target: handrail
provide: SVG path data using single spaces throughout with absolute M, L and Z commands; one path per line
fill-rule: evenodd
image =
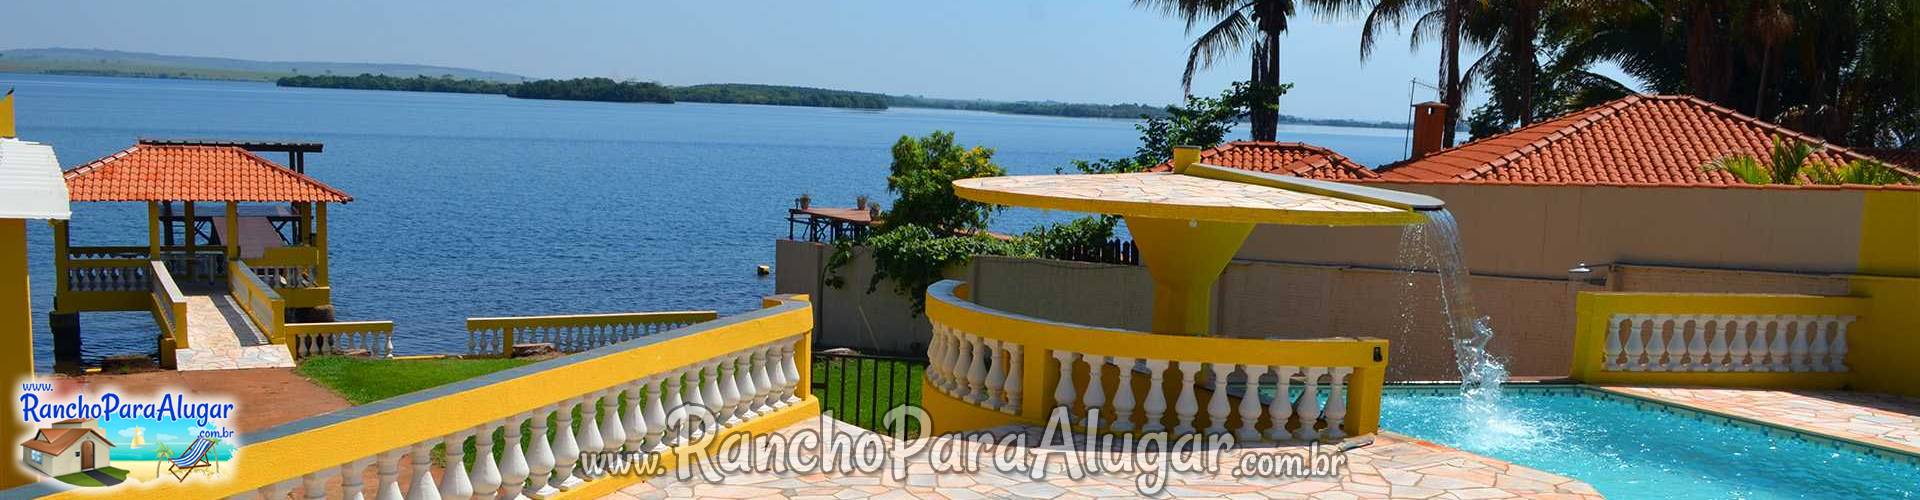
M 466 322 L 469 335 L 468 354 L 473 355 L 489 355 L 512 356 L 515 343 L 547 343 L 562 352 L 577 352 L 641 337 L 649 336 L 695 324 L 713 320 L 719 316 L 716 311 L 668 311 L 654 312 L 470 318 Z
M 966 299 L 967 286 L 951 279 L 929 286 L 927 314 L 936 333 L 929 349 L 928 386 L 965 403 L 1041 423 L 1056 406 L 1101 409 L 1104 415 L 1119 415 L 1108 430 L 1124 432 L 1170 428 L 1187 433 L 1204 421 L 1209 431 L 1234 431 L 1244 439 L 1316 439 L 1375 433 L 1388 341 L 1370 338 L 1336 338 L 1301 340 L 1219 338 L 1165 335 L 1052 321 L 983 307 Z M 1249 389 L 1233 396 L 1228 381 L 1242 380 Z M 1278 397 L 1245 397 L 1271 387 Z M 1209 398 L 1203 408 L 1198 401 L 1197 385 Z M 1323 405 L 1317 396 L 1323 388 L 1329 396 Z M 1296 400 L 1289 391 L 1301 388 Z
M 262 281 L 245 262 L 237 260 L 229 261 L 228 272 L 229 290 L 235 300 L 253 322 L 273 343 L 286 344 L 287 340 L 283 335 L 283 327 L 285 323 L 285 302 L 280 295 Z
M 327 354 L 346 354 L 355 351 L 365 351 L 372 356 L 389 358 L 393 356 L 393 321 L 359 321 L 355 322 L 295 323 L 285 324 L 283 330 L 288 339 L 290 352 L 298 358 Z
M 169 272 L 164 262 L 153 260 L 150 264 L 151 288 L 151 311 L 162 332 L 163 358 L 173 354 L 165 351 L 165 344 L 171 343 L 174 349 L 189 348 L 187 304 L 186 298 Z
M 763 309 L 670 332 L 490 374 L 394 398 L 308 418 L 250 434 L 236 454 L 245 462 L 224 472 L 219 481 L 152 482 L 124 485 L 115 493 L 157 498 L 287 497 L 306 488 L 328 489 L 330 479 L 343 481 L 342 489 L 360 490 L 364 473 L 375 469 L 380 491 L 437 491 L 451 499 L 498 492 L 497 498 L 516 498 L 523 492 L 549 498 L 565 486 L 568 495 L 594 496 L 643 478 L 626 475 L 607 476 L 579 460 L 586 453 L 627 451 L 660 452 L 669 465 L 680 447 L 715 445 L 713 438 L 737 430 L 766 432 L 819 415 L 807 381 L 813 311 L 805 296 L 773 297 Z M 713 410 L 719 422 L 696 429 L 697 437 L 668 433 L 666 409 L 683 403 Z M 0 493 L 7 495 L 49 494 L 56 498 L 84 498 L 88 491 L 59 491 L 44 482 Z M 409 478 L 397 477 L 398 462 L 405 455 L 413 465 Z M 434 446 L 444 444 L 444 467 L 435 467 Z M 495 431 L 506 433 L 497 459 L 493 452 Z M 463 452 L 470 439 L 475 453 L 470 467 Z M 531 426 L 527 447 L 520 446 L 523 426 Z M 325 494 L 315 491 L 294 497 L 316 498 Z M 552 438 L 548 439 L 549 420 L 554 421 Z
M 243 260 L 257 273 L 272 278 L 267 282 L 275 288 L 307 288 L 317 286 L 315 268 L 319 261 L 318 255 L 319 249 L 311 246 L 292 246 L 266 249 L 261 257 Z
M 1575 350 L 1571 375 L 1576 379 L 1595 384 L 1645 384 L 1814 389 L 1844 387 L 1851 376 L 1847 361 L 1850 325 L 1869 314 L 1870 298 L 1807 295 L 1583 292 L 1577 296 Z

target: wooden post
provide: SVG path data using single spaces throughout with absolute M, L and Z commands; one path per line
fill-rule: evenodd
M 507 326 L 502 329 L 502 358 L 512 358 L 514 353 L 515 340 L 515 329 L 511 326 Z
M 226 205 L 226 211 L 225 230 L 222 236 L 227 260 L 239 260 L 238 235 L 238 223 L 237 218 L 238 202 L 229 200 Z
M 315 273 L 316 285 L 320 287 L 330 286 L 328 266 L 329 258 L 327 228 L 327 203 L 318 201 L 314 204 L 315 230 L 315 250 L 316 254 Z
M 71 286 L 69 273 L 71 256 L 70 249 L 69 220 L 50 220 L 54 235 L 56 269 L 56 296 L 70 291 Z M 57 299 L 54 307 L 58 308 Z
M 151 200 L 148 205 L 149 239 L 149 260 L 158 259 L 161 251 L 160 218 L 159 202 Z

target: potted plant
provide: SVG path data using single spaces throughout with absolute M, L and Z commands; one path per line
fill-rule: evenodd
M 796 200 L 797 206 L 802 210 L 810 209 L 811 199 L 810 194 L 802 193 Z
M 870 200 L 867 195 L 859 195 L 856 199 L 856 208 L 862 210 L 866 209 Z

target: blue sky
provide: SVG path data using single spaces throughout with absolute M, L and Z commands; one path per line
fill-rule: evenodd
M 1167 104 L 1180 98 L 1179 78 L 1190 38 L 1181 22 L 1132 6 L 1128 0 L 995 0 L 927 1 L 840 0 L 731 2 L 610 0 L 569 1 L 425 0 L 338 0 L 298 2 L 243 0 L 9 0 L 1 10 L 0 48 L 72 47 L 255 59 L 419 63 L 504 71 L 540 77 L 607 76 L 684 84 L 726 82 L 786 84 L 941 97 Z M 1405 120 L 1410 78 L 1432 82 L 1437 71 L 1437 50 L 1408 51 L 1405 33 L 1387 37 L 1364 65 L 1358 59 L 1358 20 L 1324 20 L 1303 11 L 1283 43 L 1282 79 L 1296 83 L 1281 112 L 1303 116 Z M 1247 74 L 1244 54 L 1201 75 L 1195 93 L 1212 93 Z M 1431 91 L 1419 91 L 1416 100 L 1430 100 Z

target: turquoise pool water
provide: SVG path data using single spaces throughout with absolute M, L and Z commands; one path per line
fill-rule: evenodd
M 1633 401 L 1582 388 L 1507 389 L 1498 411 L 1490 417 L 1476 417 L 1451 390 L 1388 390 L 1382 402 L 1382 428 L 1585 481 L 1610 498 L 1920 498 L 1920 465 L 1866 454 L 1776 432 L 1715 422 L 1658 405 Z

